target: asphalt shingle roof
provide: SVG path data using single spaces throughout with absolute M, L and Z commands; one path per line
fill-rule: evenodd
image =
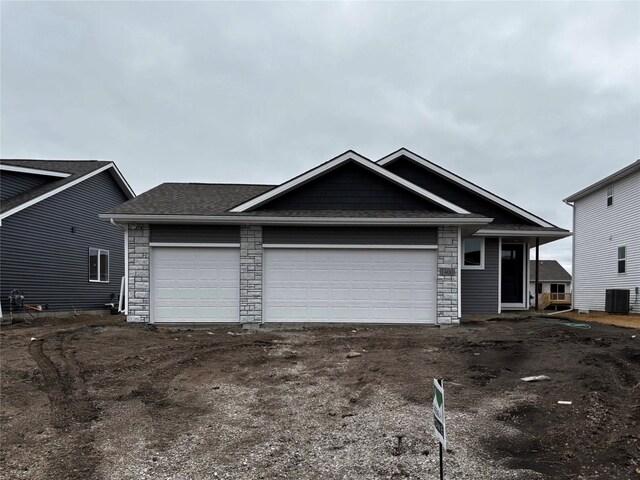
M 179 215 L 212 216 L 229 215 L 240 216 L 317 217 L 343 217 L 364 218 L 369 217 L 392 218 L 400 217 L 411 218 L 473 218 L 484 219 L 485 217 L 473 214 L 456 214 L 439 211 L 435 212 L 426 211 L 362 210 L 263 210 L 235 213 L 227 211 L 232 208 L 277 186 L 274 185 L 230 184 L 176 183 L 164 183 L 110 210 L 107 214 L 158 215 Z
M 77 179 L 112 162 L 107 161 L 85 160 L 81 161 L 61 160 L 25 160 L 1 159 L 0 164 L 40 170 L 51 171 L 70 174 L 69 176 L 64 178 L 52 177 L 52 181 L 23 193 L 10 198 L 2 202 L 0 206 L 0 212 L 4 213 L 29 201 Z
M 540 260 L 539 264 L 539 282 L 571 282 L 572 278 L 570 274 L 555 260 Z M 535 260 L 530 260 L 530 281 L 535 281 Z
M 112 209 L 107 214 L 169 215 L 198 215 L 205 216 L 222 214 L 231 208 L 243 202 L 274 188 L 274 185 L 228 184 L 179 183 L 164 183 Z

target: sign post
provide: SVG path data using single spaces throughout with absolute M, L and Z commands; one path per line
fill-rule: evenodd
M 446 446 L 446 432 L 445 419 L 444 396 L 444 388 L 442 379 L 434 379 L 434 397 L 433 401 L 434 423 L 435 432 L 440 444 L 440 479 L 444 480 L 443 459 L 443 451 Z

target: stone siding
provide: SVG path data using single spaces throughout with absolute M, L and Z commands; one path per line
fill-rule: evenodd
M 148 224 L 128 224 L 128 310 L 127 321 L 132 322 L 141 322 L 146 323 L 150 321 L 150 257 L 149 236 L 150 230 Z
M 458 250 L 458 227 L 450 227 L 446 226 L 438 228 L 438 245 L 437 266 L 438 270 L 437 283 L 437 323 L 441 325 L 459 324 L 458 311 L 458 261 L 459 257 Z M 447 276 L 441 275 L 441 269 L 453 269 L 455 273 L 451 276 Z
M 262 322 L 263 263 L 262 226 L 241 226 L 240 231 L 240 323 L 251 323 Z

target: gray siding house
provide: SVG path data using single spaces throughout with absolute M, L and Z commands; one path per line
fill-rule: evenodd
M 495 314 L 505 309 L 528 309 L 529 247 L 569 236 L 568 232 L 403 148 L 375 162 L 351 150 L 279 185 L 165 183 L 108 211 L 101 217 L 127 228 L 127 315 L 131 322 L 332 322 L 456 324 L 464 314 Z
M 3 316 L 8 316 L 9 308 L 8 296 L 13 289 L 23 291 L 26 304 L 42 306 L 46 311 L 104 310 L 112 294 L 118 295 L 124 271 L 124 234 L 122 229 L 101 220 L 98 215 L 134 197 L 134 193 L 113 163 L 101 161 L 0 160 L 0 297 Z
M 564 201 L 573 207 L 573 227 L 575 234 L 573 241 L 573 305 L 575 309 L 584 310 L 605 311 L 605 293 L 607 289 L 628 289 L 630 293 L 630 309 L 632 313 L 640 314 L 640 159 L 626 167 L 568 197 Z

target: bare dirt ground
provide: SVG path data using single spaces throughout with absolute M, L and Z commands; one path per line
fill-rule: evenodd
M 561 325 L 562 319 L 537 319 L 475 323 L 448 329 L 416 327 L 326 327 L 250 332 L 232 326 L 190 330 L 127 325 L 119 317 L 82 317 L 45 326 L 16 325 L 2 328 L 0 475 L 8 479 L 273 479 L 437 479 L 438 449 L 432 430 L 433 377 L 445 378 L 449 449 L 445 456 L 446 479 L 640 479 L 640 339 L 636 330 L 599 324 L 586 331 Z M 547 374 L 549 381 L 525 383 L 519 377 Z M 558 405 L 559 400 L 573 401 L 571 405 Z M 350 351 L 362 354 L 348 358 Z

